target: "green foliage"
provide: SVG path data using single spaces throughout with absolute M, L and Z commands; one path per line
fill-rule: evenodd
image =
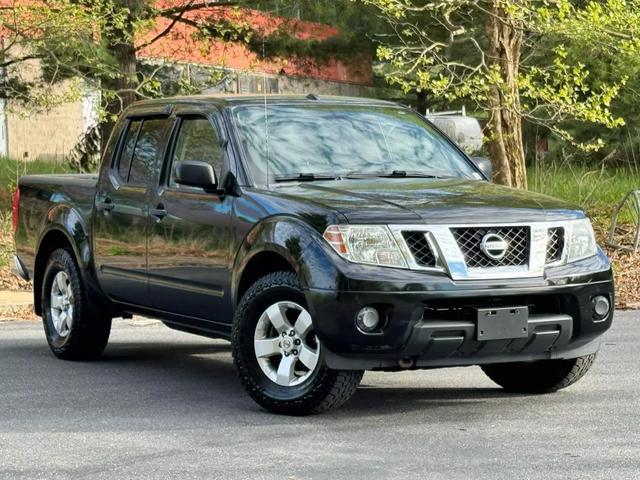
M 375 44 L 371 38 L 372 32 L 381 33 L 385 26 L 374 9 L 362 3 L 355 3 L 350 0 L 339 0 L 331 2 L 319 2 L 315 0 L 298 0 L 254 1 L 248 0 L 239 4 L 266 11 L 274 15 L 287 19 L 310 21 L 334 27 L 338 30 L 338 34 L 330 37 L 321 39 L 307 38 L 300 38 L 295 35 L 296 27 L 294 23 L 286 21 L 274 32 L 265 35 L 260 32 L 253 32 L 246 36 L 247 46 L 259 56 L 268 58 L 279 57 L 290 58 L 294 57 L 309 59 L 319 63 L 324 63 L 332 59 L 352 60 L 360 56 L 372 57 L 375 53 Z
M 620 168 L 582 165 L 560 162 L 542 162 L 533 165 L 529 168 L 530 188 L 534 191 L 563 199 L 588 210 L 605 210 L 610 211 L 627 193 L 640 187 L 640 171 L 633 168 Z
M 69 78 L 92 78 L 97 80 L 103 77 L 118 75 L 117 64 L 98 39 L 101 31 L 109 28 L 109 22 L 119 24 L 125 16 L 124 12 L 115 13 L 115 4 L 109 0 L 84 1 L 66 0 L 51 0 L 46 2 L 21 2 L 14 5 L 12 9 L 0 9 L 0 27 L 6 32 L 3 53 L 8 68 L 4 93 L 6 97 L 21 100 L 29 108 L 44 109 L 78 98 L 77 83 L 72 83 L 67 91 L 53 95 L 51 89 L 52 85 Z M 34 63 L 23 73 L 22 64 L 35 60 L 40 62 L 38 68 Z
M 405 91 L 418 90 L 454 102 L 462 99 L 474 103 L 479 109 L 489 110 L 490 93 L 497 89 L 501 96 L 501 108 L 512 110 L 524 119 L 549 129 L 563 139 L 586 151 L 600 149 L 605 142 L 602 138 L 575 139 L 573 128 L 567 127 L 578 122 L 613 129 L 624 125 L 624 119 L 612 110 L 612 105 L 629 79 L 625 72 L 610 72 L 606 79 L 593 75 L 586 62 L 585 50 L 609 61 L 630 57 L 637 57 L 640 51 L 640 2 L 636 0 L 608 0 L 604 2 L 557 0 L 538 1 L 532 0 L 442 0 L 438 1 L 406 0 L 363 0 L 376 8 L 393 28 L 394 35 L 380 39 L 378 57 L 389 65 L 386 73 L 388 81 L 399 86 Z M 516 95 L 512 93 L 510 81 L 496 64 L 491 62 L 485 25 L 494 7 L 502 16 L 500 21 L 527 32 L 520 57 L 511 59 L 517 76 Z

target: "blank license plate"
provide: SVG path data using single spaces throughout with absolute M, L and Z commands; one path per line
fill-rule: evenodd
M 509 307 L 505 308 L 490 308 L 477 310 L 477 340 L 485 341 L 494 340 L 525 338 L 529 336 L 528 327 L 528 318 L 529 316 L 528 307 Z

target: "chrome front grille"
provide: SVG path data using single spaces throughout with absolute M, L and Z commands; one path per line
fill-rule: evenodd
M 565 256 L 567 237 L 571 227 L 571 220 L 550 222 L 470 224 L 399 224 L 389 225 L 389 229 L 403 253 L 409 269 L 416 270 L 440 271 L 449 275 L 452 280 L 494 280 L 544 277 L 546 266 L 561 264 Z
M 451 232 L 464 257 L 467 268 L 485 268 L 526 266 L 529 262 L 530 242 L 530 228 L 525 226 L 509 226 L 505 227 L 473 227 L 451 228 Z M 482 249 L 483 239 L 490 234 L 494 234 L 506 242 L 505 255 L 500 258 L 492 258 Z
M 547 235 L 546 260 L 547 265 L 560 261 L 562 257 L 564 249 L 564 243 L 565 231 L 563 227 L 548 228 Z
M 418 266 L 427 268 L 436 267 L 436 257 L 426 237 L 426 232 L 422 231 L 404 231 L 402 234 L 405 241 Z

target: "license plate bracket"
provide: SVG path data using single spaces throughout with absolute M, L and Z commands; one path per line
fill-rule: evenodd
M 517 306 L 513 307 L 487 308 L 477 309 L 477 324 L 476 337 L 478 341 L 483 341 L 526 338 L 529 336 L 528 326 L 529 310 L 527 306 Z

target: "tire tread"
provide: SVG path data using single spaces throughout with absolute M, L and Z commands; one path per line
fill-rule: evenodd
M 482 370 L 488 377 L 507 391 L 519 393 L 552 393 L 570 386 L 580 380 L 589 370 L 595 361 L 597 354 L 593 354 L 566 360 L 555 360 L 527 363 L 495 364 L 482 366 Z
M 54 345 L 52 339 L 53 333 L 48 325 L 46 298 L 49 293 L 47 288 L 43 288 L 41 298 L 43 321 L 48 343 L 52 351 L 58 358 L 66 360 L 92 360 L 99 357 L 108 343 L 111 327 L 111 318 L 92 305 L 87 297 L 78 266 L 73 256 L 73 252 L 66 248 L 60 248 L 51 253 L 44 274 L 45 285 L 51 270 L 55 268 L 62 269 L 68 274 L 74 290 L 74 316 L 72 328 L 67 341 L 61 346 Z
M 286 271 L 278 271 L 267 275 L 257 280 L 246 292 L 240 302 L 235 312 L 231 338 L 233 356 L 240 380 L 250 396 L 262 407 L 274 413 L 294 415 L 303 415 L 322 412 L 341 406 L 353 395 L 363 376 L 364 371 L 337 371 L 323 365 L 314 380 L 315 386 L 303 396 L 294 400 L 279 400 L 268 395 L 254 379 L 246 363 L 242 349 L 242 340 L 241 324 L 250 314 L 253 303 L 260 297 L 275 288 L 289 288 L 302 293 L 302 289 L 295 273 Z

